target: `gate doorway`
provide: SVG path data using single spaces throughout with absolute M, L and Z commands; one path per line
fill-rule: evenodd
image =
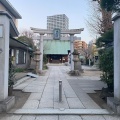
M 66 55 L 47 55 L 48 61 L 50 63 L 63 63 L 68 62 L 68 56 Z

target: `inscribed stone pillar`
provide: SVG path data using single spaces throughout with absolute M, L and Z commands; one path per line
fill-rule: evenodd
M 40 59 L 40 63 L 39 70 L 42 71 L 43 69 L 43 38 L 44 34 L 40 34 L 40 53 L 41 51 Z
M 4 101 L 8 96 L 8 76 L 9 60 L 9 38 L 10 32 L 9 34 L 10 30 L 10 24 L 9 17 L 6 13 L 6 15 L 0 15 L 0 48 L 2 52 L 0 52 L 0 101 Z
M 70 34 L 70 45 L 71 57 L 71 71 L 75 70 L 74 69 L 74 63 L 73 58 L 73 54 L 72 54 L 74 50 L 74 34 Z

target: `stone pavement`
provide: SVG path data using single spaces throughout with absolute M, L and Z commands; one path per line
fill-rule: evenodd
M 87 93 L 95 93 L 94 89 L 95 90 L 99 90 L 103 87 L 107 87 L 106 86 L 103 82 L 99 81 L 100 77 L 97 75 L 91 76 L 83 75 L 79 77 L 73 77 L 68 75 L 67 72 L 69 71 L 69 67 L 67 66 L 49 66 L 49 69 L 45 76 L 40 76 L 37 78 L 26 79 L 25 81 L 15 86 L 14 89 L 18 90 L 22 90 L 24 92 L 30 92 L 31 94 L 30 96 L 22 108 L 16 110 L 14 109 L 8 112 L 10 113 L 6 115 L 7 114 L 0 115 L 0 120 L 95 120 L 120 120 L 119 116 L 110 115 L 110 111 L 103 109 L 92 100 Z M 62 96 L 62 102 L 59 102 L 59 80 L 62 80 L 63 87 Z M 87 70 L 87 67 L 82 68 Z

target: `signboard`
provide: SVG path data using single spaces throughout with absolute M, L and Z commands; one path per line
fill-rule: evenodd
M 4 37 L 3 36 L 3 25 L 0 25 L 0 38 Z
M 53 31 L 53 39 L 56 40 L 60 40 L 61 34 L 61 30 L 57 28 L 56 27 Z

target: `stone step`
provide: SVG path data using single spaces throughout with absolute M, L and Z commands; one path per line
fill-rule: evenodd
M 35 80 L 37 79 L 35 78 L 28 77 L 28 79 L 27 79 L 21 83 L 20 83 L 16 86 L 13 87 L 14 90 L 22 90 L 30 84 Z
M 16 85 L 13 85 L 14 88 L 21 84 L 27 80 L 31 78 L 32 77 L 27 76 L 25 77 L 24 77 L 19 80 L 14 84 Z
M 112 112 L 110 112 L 105 109 L 66 109 L 62 108 L 58 109 L 49 109 L 45 108 L 47 109 L 20 109 L 8 111 L 10 112 L 9 113 L 16 114 L 20 115 L 18 114 L 26 115 L 30 114 L 31 115 L 102 115 L 115 114 Z

